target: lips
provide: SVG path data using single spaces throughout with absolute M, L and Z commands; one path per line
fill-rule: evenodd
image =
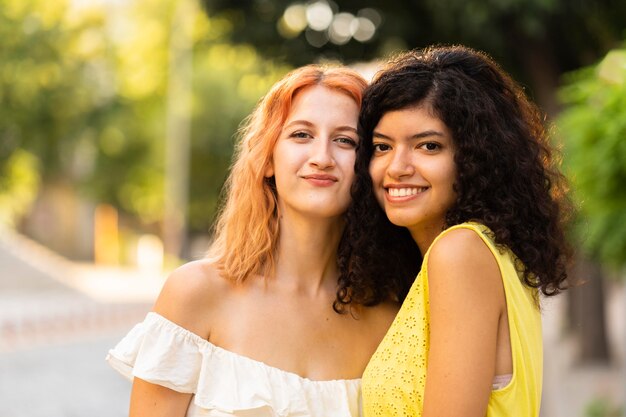
M 310 184 L 320 187 L 326 187 L 331 186 L 338 182 L 338 178 L 332 175 L 324 174 L 309 174 L 302 177 Z
M 337 182 L 338 178 L 334 176 L 326 174 L 309 174 L 311 175 L 306 175 L 302 178 L 314 180 L 329 181 Z

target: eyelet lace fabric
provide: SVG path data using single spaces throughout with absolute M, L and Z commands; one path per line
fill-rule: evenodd
M 428 355 L 430 345 L 429 326 L 428 274 L 427 267 L 429 253 L 427 251 L 420 271 L 395 319 L 364 372 L 362 381 L 364 417 L 422 417 Z M 519 261 L 509 250 L 497 248 L 493 240 L 493 233 L 483 224 L 469 222 L 451 227 L 439 235 L 437 240 L 446 233 L 457 228 L 471 229 L 478 234 L 490 250 L 497 262 L 502 276 L 507 308 L 513 365 L 513 375 L 507 378 L 506 385 L 499 384 L 492 390 L 487 407 L 486 417 L 538 417 L 541 399 L 543 358 L 541 320 L 541 315 L 536 303 L 537 291 L 523 285 L 514 264 Z
M 426 374 L 426 366 L 428 357 L 429 331 L 429 326 L 427 314 L 428 301 L 427 281 L 421 271 L 412 286 L 405 300 L 401 309 L 380 345 L 370 361 L 363 375 L 363 396 L 365 416 L 410 417 L 421 415 Z

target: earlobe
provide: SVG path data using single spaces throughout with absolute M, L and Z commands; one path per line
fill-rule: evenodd
M 269 161 L 265 168 L 264 175 L 265 178 L 270 178 L 274 176 L 273 164 L 272 161 Z

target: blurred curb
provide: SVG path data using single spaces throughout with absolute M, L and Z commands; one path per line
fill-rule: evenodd
M 0 291 L 0 353 L 53 344 L 61 344 L 129 329 L 134 323 L 141 321 L 158 295 L 166 276 L 162 271 L 142 271 L 138 269 L 73 262 L 31 239 L 5 227 L 0 226 L 0 251 L 1 259 L 0 279 L 5 285 L 4 291 Z

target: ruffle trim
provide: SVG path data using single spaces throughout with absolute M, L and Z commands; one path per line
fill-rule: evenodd
M 272 410 L 271 414 L 277 417 L 296 415 L 319 417 L 350 417 L 358 414 L 360 393 L 360 379 L 319 381 L 311 380 L 221 348 L 170 321 L 157 313 L 149 312 L 144 321 L 135 326 L 107 355 L 107 360 L 112 367 L 130 380 L 135 377 L 184 393 L 194 393 L 193 405 L 204 409 L 232 413 L 239 411 L 259 409 Z

